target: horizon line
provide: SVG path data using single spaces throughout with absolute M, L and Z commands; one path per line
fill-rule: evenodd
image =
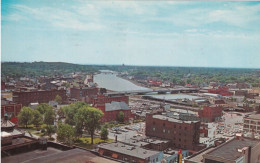
M 121 63 L 123 64 L 101 64 L 85 63 L 76 63 L 60 61 L 1 61 L 1 65 L 3 63 L 13 62 L 18 63 L 31 63 L 38 62 L 55 63 L 65 63 L 72 64 L 83 65 L 87 65 L 92 66 L 90 65 L 103 66 L 123 66 L 121 65 L 127 66 L 148 67 L 165 67 L 188 68 L 212 68 L 229 69 L 260 69 L 260 66 L 259 68 L 255 67 L 220 67 L 222 66 L 218 67 L 211 66 L 213 67 L 207 66 L 209 67 L 204 66 L 200 67 L 201 66 L 184 66 L 162 65 L 141 65 L 127 64 Z

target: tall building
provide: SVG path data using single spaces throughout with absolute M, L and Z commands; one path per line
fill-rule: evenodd
M 92 96 L 96 96 L 98 93 L 98 88 L 84 87 L 82 88 L 70 88 L 70 98 L 75 98 L 80 100 L 86 97 Z
M 173 118 L 169 116 L 156 114 L 147 114 L 146 117 L 146 136 L 154 137 L 171 140 L 171 146 L 176 148 L 187 149 L 194 151 L 197 151 L 205 147 L 204 145 L 200 144 L 199 145 L 200 129 L 200 121 L 186 121 L 178 119 Z

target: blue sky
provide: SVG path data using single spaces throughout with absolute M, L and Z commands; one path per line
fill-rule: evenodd
M 1 57 L 2 61 L 49 61 L 53 62 L 57 61 L 86 64 L 116 64 L 137 65 L 183 66 L 216 67 L 237 67 L 260 68 L 260 2 L 202 2 L 142 1 L 94 1 L 76 0 L 72 1 L 62 0 L 57 1 L 49 0 L 21 0 L 17 1 L 7 0 L 2 0 L 1 5 L 2 45 L 2 53 Z

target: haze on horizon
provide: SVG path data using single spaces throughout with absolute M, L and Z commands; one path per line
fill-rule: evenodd
M 62 62 L 86 64 L 117 65 L 125 64 L 130 65 L 184 66 L 193 67 L 228 67 L 251 68 L 260 68 L 260 2 L 207 2 L 137 1 L 85 1 L 81 0 L 67 1 L 60 1 L 44 0 L 40 1 L 28 0 L 22 0 L 18 1 L 10 0 L 1 0 L 2 50 L 1 61 L 11 61 L 30 62 L 37 61 Z

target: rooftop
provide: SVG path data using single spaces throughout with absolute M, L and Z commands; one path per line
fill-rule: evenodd
M 105 111 L 109 111 L 122 110 L 129 110 L 129 109 L 128 105 L 124 102 L 117 102 L 113 101 L 110 103 L 106 103 L 105 106 Z
M 248 117 L 244 117 L 247 118 L 260 120 L 260 114 L 255 114 L 253 115 L 249 115 Z
M 230 141 L 216 148 L 210 152 L 205 155 L 209 155 L 217 157 L 220 157 L 224 159 L 233 160 L 235 160 L 241 156 L 241 152 L 238 152 L 238 149 L 241 149 L 245 147 L 249 147 L 249 146 L 253 148 L 254 147 L 258 144 L 260 143 L 260 141 L 258 140 L 251 139 L 247 138 L 243 138 L 241 139 L 233 139 Z
M 90 152 L 85 150 L 79 149 L 78 148 L 65 151 L 50 147 L 48 147 L 47 150 L 36 150 L 15 155 L 7 157 L 1 158 L 2 162 L 7 162 L 18 163 L 22 162 L 35 163 L 45 163 L 49 162 L 62 163 L 84 163 L 88 162 L 95 163 L 104 162 L 109 163 L 113 163 L 117 162 L 97 156 L 94 154 Z
M 153 119 L 154 118 L 162 120 L 168 120 L 169 122 L 184 123 L 188 123 L 191 124 L 189 123 L 199 122 L 197 121 L 186 121 L 173 118 L 169 117 L 165 115 L 153 115 Z
M 160 153 L 160 151 L 149 150 L 141 148 L 136 146 L 128 145 L 118 142 L 117 143 L 113 142 L 115 143 L 111 143 L 103 144 L 99 145 L 99 148 L 115 152 L 131 156 L 138 158 L 145 159 L 152 156 Z

